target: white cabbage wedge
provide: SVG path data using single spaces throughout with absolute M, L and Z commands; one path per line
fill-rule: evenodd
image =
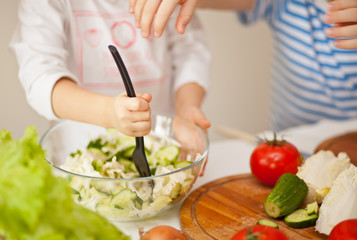
M 329 235 L 331 231 L 339 222 L 349 219 L 357 218 L 357 167 L 351 164 L 349 168 L 340 173 L 333 183 L 329 192 L 324 199 L 320 207 L 319 212 L 319 217 L 316 224 L 316 230 L 321 233 Z
M 317 153 L 306 159 L 302 166 L 298 168 L 296 175 L 305 181 L 308 186 L 309 190 L 308 194 L 305 200 L 305 205 L 314 201 L 321 203 L 324 198 L 328 193 L 331 187 L 333 182 L 342 171 L 346 169 L 351 165 L 350 160 L 346 153 L 342 152 L 336 157 L 332 151 L 321 150 Z

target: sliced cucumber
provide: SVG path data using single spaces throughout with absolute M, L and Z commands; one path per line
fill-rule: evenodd
M 130 160 L 125 158 L 120 158 L 117 160 L 120 165 L 124 166 L 125 170 L 127 170 L 127 171 L 131 169 L 131 165 L 134 164 L 133 161 Z
M 156 167 L 152 168 L 150 168 L 150 171 L 151 175 L 155 175 L 156 171 Z
M 279 228 L 278 224 L 270 220 L 266 219 L 259 219 L 257 222 L 258 225 L 263 225 L 273 227 L 279 229 Z
M 117 144 L 122 145 L 131 146 L 135 146 L 136 142 L 135 143 L 135 138 L 133 137 L 122 135 L 121 135 L 119 139 L 119 143 Z
M 147 156 L 147 160 L 150 167 L 150 168 L 152 167 L 156 167 L 157 165 L 157 163 L 158 159 L 154 156 Z
M 194 181 L 194 179 L 192 178 L 188 178 L 186 179 L 185 179 L 182 185 L 182 188 L 181 192 L 184 193 L 188 191 L 192 188 Z
M 122 156 L 126 158 L 132 158 L 133 152 L 135 149 L 135 145 L 131 146 L 130 146 L 122 151 Z
M 180 152 L 180 150 L 178 146 L 174 145 L 168 145 L 158 150 L 158 151 L 155 155 L 158 159 L 158 163 L 163 166 L 166 166 L 171 164 L 175 161 L 176 161 Z
M 174 166 L 176 169 L 180 169 L 183 168 L 192 164 L 192 162 L 190 161 L 176 161 L 174 162 Z
M 81 201 L 81 196 L 79 192 L 80 191 L 75 190 L 77 189 L 72 188 L 72 195 L 73 199 L 77 201 Z
M 114 195 L 118 194 L 123 188 L 124 190 L 124 187 L 120 185 L 115 186 L 117 187 L 111 189 L 111 194 Z
M 103 216 L 111 218 L 117 218 L 130 217 L 131 215 L 129 210 L 125 210 L 116 208 L 112 206 L 106 204 L 98 203 L 95 208 L 96 212 L 97 212 Z
M 87 144 L 87 149 L 96 149 L 101 150 L 101 148 L 107 143 L 102 143 L 102 139 L 101 138 L 97 138 L 97 139 L 90 141 L 88 145 Z
M 290 227 L 295 228 L 304 228 L 314 226 L 318 218 L 318 216 L 319 215 L 315 214 L 308 215 L 308 213 L 306 209 L 298 209 L 293 212 L 285 217 L 284 220 L 286 224 Z
M 319 209 L 317 201 L 315 201 L 311 203 L 306 206 L 306 210 L 308 215 L 318 214 L 318 209 Z
M 120 209 L 135 209 L 133 208 L 141 209 L 142 207 L 143 200 L 133 191 L 127 188 L 125 188 L 120 191 L 120 192 L 113 196 L 112 201 L 111 199 L 111 204 Z
M 75 152 L 70 154 L 70 155 L 73 159 L 76 155 L 79 155 L 79 157 L 82 153 L 82 151 L 78 150 Z
M 125 158 L 131 159 L 134 151 L 135 149 L 135 145 L 131 145 L 133 146 L 130 146 L 120 152 L 120 155 Z M 145 149 L 145 153 L 147 157 L 148 156 L 151 154 L 150 149 L 149 151 L 146 147 Z
M 180 194 L 182 187 L 182 185 L 180 183 L 176 183 L 176 184 L 171 191 L 169 195 L 170 198 L 173 199 L 177 198 Z
M 161 195 L 159 196 L 151 203 L 150 207 L 155 210 L 158 211 L 168 206 L 172 201 L 172 200 L 169 196 L 165 195 Z
M 81 187 L 79 190 L 79 198 L 81 199 L 85 199 L 86 197 L 87 191 L 85 187 Z
M 103 169 L 103 163 L 100 161 L 92 161 L 92 165 L 94 170 L 98 172 L 101 172 Z
M 289 173 L 285 173 L 279 178 L 276 184 L 273 189 L 270 193 L 265 200 L 264 205 L 264 209 L 267 215 L 274 218 L 277 218 L 285 216 L 289 214 L 301 206 L 308 192 L 308 187 L 304 181 L 294 174 Z
M 102 151 L 101 149 L 93 148 L 88 148 L 88 150 L 93 157 L 93 159 L 97 160 L 100 159 L 98 160 L 103 160 L 107 158 L 107 154 Z

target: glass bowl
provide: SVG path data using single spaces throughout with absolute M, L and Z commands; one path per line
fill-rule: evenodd
M 73 196 L 76 202 L 104 216 L 113 221 L 133 221 L 152 217 L 172 207 L 187 196 L 196 180 L 207 157 L 209 142 L 206 134 L 194 124 L 184 119 L 164 114 L 152 114 L 152 129 L 149 135 L 144 137 L 146 156 L 150 166 L 152 177 L 140 177 L 131 158 L 132 151 L 135 147 L 135 138 L 124 136 L 115 130 L 68 120 L 63 120 L 52 127 L 40 138 L 40 143 L 46 153 L 46 159 L 53 167 L 53 174 L 65 178 L 73 189 Z

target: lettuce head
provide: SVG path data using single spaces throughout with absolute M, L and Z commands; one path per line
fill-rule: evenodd
M 9 240 L 96 240 L 104 239 L 109 240 L 131 239 L 124 234 L 103 217 L 75 203 L 71 196 L 72 190 L 64 179 L 52 175 L 51 165 L 45 161 L 45 152 L 38 143 L 38 136 L 34 126 L 29 126 L 26 130 L 24 135 L 21 139 L 13 140 L 9 131 L 5 130 L 0 130 L 0 239 Z

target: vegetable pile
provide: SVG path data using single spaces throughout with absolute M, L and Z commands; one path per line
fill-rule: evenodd
M 0 130 L 0 207 L 1 211 L 0 218 L 0 237 L 7 240 L 38 239 L 55 240 L 112 239 L 130 239 L 107 221 L 105 218 L 75 203 L 71 197 L 72 190 L 64 179 L 52 176 L 51 166 L 44 159 L 46 154 L 38 143 L 38 137 L 35 128 L 31 126 L 27 128 L 24 137 L 18 140 L 13 140 L 10 134 L 7 130 Z
M 328 235 L 337 224 L 345 220 L 357 218 L 357 167 L 350 163 L 350 160 L 346 153 L 339 153 L 337 157 L 330 151 L 320 151 L 305 160 L 303 165 L 299 167 L 297 174 L 286 173 L 281 175 L 273 189 L 267 197 L 264 203 L 264 209 L 267 215 L 273 218 L 283 218 L 286 225 L 293 228 L 302 228 L 314 226 L 318 232 Z

